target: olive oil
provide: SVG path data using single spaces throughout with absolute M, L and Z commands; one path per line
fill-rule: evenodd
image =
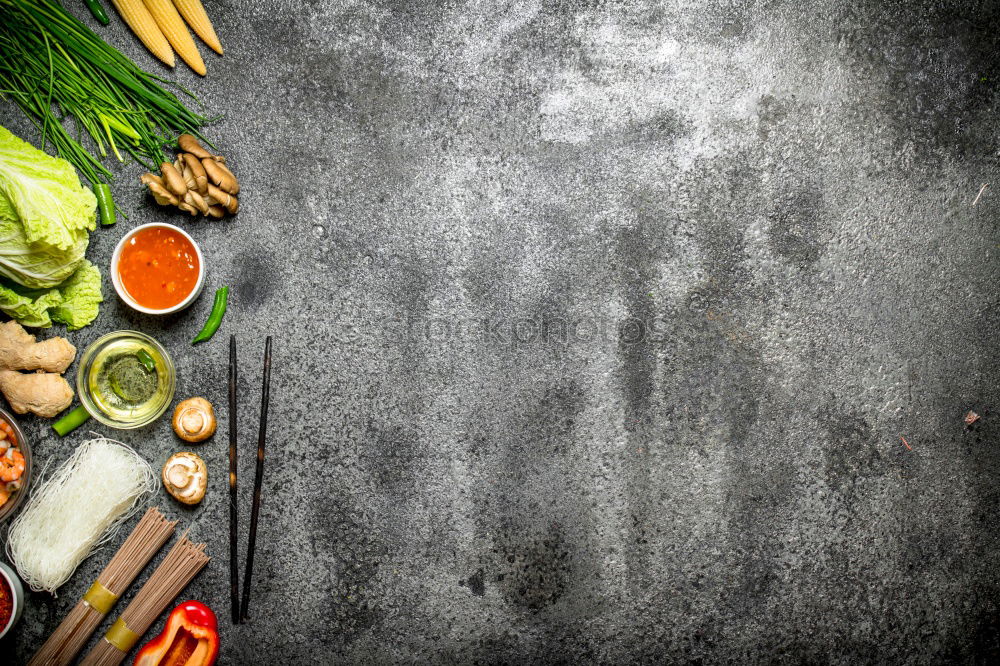
M 92 363 L 87 379 L 89 393 L 98 408 L 113 419 L 120 420 L 138 419 L 161 408 L 166 393 L 171 390 L 167 363 L 155 347 L 139 339 L 125 338 L 112 342 L 101 349 Z

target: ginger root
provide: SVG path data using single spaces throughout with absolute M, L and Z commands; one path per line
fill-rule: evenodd
M 0 324 L 0 390 L 7 399 L 15 413 L 22 414 L 29 412 L 47 418 L 56 416 L 71 404 L 74 393 L 66 379 L 61 375 L 75 359 L 77 349 L 64 338 L 56 337 L 39 342 L 15 320 Z M 22 374 L 21 370 L 38 372 Z
M 63 373 L 76 357 L 76 348 L 63 337 L 55 337 L 39 342 L 14 320 L 0 324 L 0 368 L 23 370 L 41 370 L 46 372 Z
M 65 378 L 55 373 L 22 373 L 15 370 L 3 369 L 0 373 L 0 390 L 7 399 L 15 413 L 22 414 L 29 412 L 45 418 L 51 418 L 63 411 L 72 403 L 74 393 Z
M 172 205 L 193 216 L 199 215 L 220 218 L 227 214 L 236 214 L 240 205 L 236 197 L 240 190 L 239 182 L 226 165 L 223 156 L 213 155 L 200 145 L 195 137 L 189 134 L 183 134 L 177 139 L 181 149 L 174 163 L 165 162 L 160 165 L 161 176 L 151 173 L 142 174 L 140 181 L 148 187 L 159 205 Z

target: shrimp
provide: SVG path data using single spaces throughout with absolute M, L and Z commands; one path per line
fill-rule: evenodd
M 16 435 L 11 425 L 7 421 L 0 419 L 0 433 L 4 433 L 2 439 L 8 440 L 12 446 L 17 446 L 17 440 Z
M 5 487 L 0 487 L 0 506 L 3 506 L 8 500 L 10 496 L 9 492 L 7 491 Z
M 0 458 L 0 481 L 5 482 L 9 482 L 19 480 L 23 473 L 25 468 L 25 460 L 23 454 L 16 448 L 10 448 L 4 456 Z

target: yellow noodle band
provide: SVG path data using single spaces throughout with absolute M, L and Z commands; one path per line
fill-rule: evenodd
M 99 582 L 95 582 L 83 597 L 83 601 L 93 608 L 102 615 L 108 614 L 116 602 L 118 597 Z
M 120 616 L 105 635 L 105 640 L 121 652 L 126 653 L 133 647 L 140 637 L 127 627 L 123 620 Z

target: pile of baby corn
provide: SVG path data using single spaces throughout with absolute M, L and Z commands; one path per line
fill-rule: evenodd
M 170 67 L 175 67 L 175 51 L 188 66 L 203 77 L 207 69 L 195 43 L 184 22 L 213 50 L 222 56 L 223 48 L 200 0 L 112 0 L 120 15 L 151 53 Z

